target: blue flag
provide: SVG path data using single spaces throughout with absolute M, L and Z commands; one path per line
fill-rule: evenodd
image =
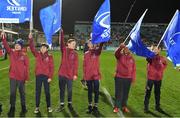
M 165 32 L 162 37 L 162 39 L 164 42 L 165 46 L 167 50 L 167 55 L 168 59 L 172 61 L 175 67 L 176 66 L 180 66 L 180 15 L 179 10 L 177 10 L 168 26 Z
M 139 56 L 148 57 L 146 58 L 151 58 L 155 56 L 155 55 L 156 54 L 148 49 L 147 48 L 143 43 L 141 39 L 140 32 L 140 27 L 143 19 L 147 11 L 148 10 L 146 10 L 138 21 L 135 25 L 131 31 L 129 35 L 131 39 L 128 44 L 127 47 L 135 54 Z
M 110 0 L 105 0 L 103 4 L 101 6 L 95 17 L 93 22 L 92 33 L 92 43 L 95 44 L 103 42 L 108 42 L 106 41 L 110 40 L 110 32 L 111 28 L 110 23 L 111 22 L 110 19 L 111 15 L 110 17 Z
M 31 17 L 31 0 L 1 0 L 0 3 L 0 23 L 22 23 L 26 21 L 30 21 Z
M 49 45 L 52 45 L 52 35 L 56 33 L 61 27 L 61 17 L 62 0 L 56 0 L 56 2 L 52 5 L 42 9 L 40 12 L 40 18 L 42 27 L 45 34 L 46 40 Z

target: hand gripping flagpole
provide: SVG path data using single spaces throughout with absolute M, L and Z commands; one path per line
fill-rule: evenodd
M 30 32 L 32 35 L 33 25 L 33 0 L 31 0 L 31 13 L 30 26 Z

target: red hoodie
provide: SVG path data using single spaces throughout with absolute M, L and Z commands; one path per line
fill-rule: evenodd
M 163 56 L 157 55 L 155 57 L 151 59 L 147 58 L 146 60 L 148 61 L 147 68 L 147 78 L 151 80 L 158 80 L 156 81 L 162 80 L 163 76 L 163 73 L 164 71 L 167 66 L 167 61 Z
M 100 56 L 103 44 L 104 43 L 101 43 L 99 48 L 97 49 L 89 50 L 84 54 L 83 69 L 83 76 L 84 80 L 100 80 L 101 78 L 101 74 L 99 68 L 100 68 L 99 64 L 100 66 L 99 61 L 99 56 Z
M 75 76 L 78 76 L 78 55 L 76 51 L 72 49 L 67 48 L 64 43 L 64 35 L 62 30 L 61 35 L 61 51 L 62 53 L 61 64 L 59 68 L 59 76 L 63 76 L 69 79 L 69 80 L 73 80 L 74 75 Z
M 30 43 L 30 48 L 32 52 L 36 59 L 36 65 L 35 72 L 36 76 L 39 75 L 44 75 L 51 79 L 53 78 L 54 69 L 54 65 L 53 56 L 48 54 L 48 52 L 47 52 L 44 54 L 42 54 L 39 50 L 39 52 L 35 50 L 35 48 L 33 43 L 33 39 L 29 39 Z
M 136 77 L 136 68 L 135 61 L 132 55 L 129 54 L 125 55 L 121 53 L 121 51 L 123 48 L 123 46 L 120 46 L 115 52 L 115 56 L 117 60 L 116 74 L 115 77 L 120 78 L 130 79 L 131 81 L 135 81 Z
M 12 79 L 24 81 L 29 79 L 29 60 L 27 56 L 22 50 L 18 51 L 16 51 L 10 48 L 7 42 L 5 37 L 2 37 L 2 41 L 4 46 L 7 51 L 8 55 L 9 53 L 10 60 L 10 64 L 9 75 L 10 79 Z

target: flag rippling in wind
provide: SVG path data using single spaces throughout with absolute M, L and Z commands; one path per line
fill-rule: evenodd
M 22 23 L 26 21 L 30 21 L 31 18 L 32 2 L 31 0 L 0 0 L 0 23 Z
M 101 6 L 94 19 L 92 29 L 92 43 L 95 44 L 103 42 L 106 42 L 110 40 L 110 35 L 111 25 L 110 26 L 111 19 L 110 21 L 111 16 L 110 13 L 111 15 L 110 10 L 110 0 L 105 0 L 103 4 Z
M 129 35 L 131 39 L 128 44 L 127 47 L 135 54 L 139 56 L 148 57 L 146 58 L 151 58 L 155 56 L 155 53 L 149 50 L 143 43 L 141 39 L 140 32 L 140 27 L 143 19 L 147 11 L 147 8 L 146 10 L 138 21 L 135 25 L 131 31 Z
M 62 0 L 56 0 L 56 2 L 52 5 L 42 9 L 40 12 L 40 18 L 42 27 L 45 34 L 46 40 L 49 45 L 52 45 L 52 35 L 54 35 L 61 27 L 61 16 L 62 10 L 61 12 L 62 8 Z
M 180 66 L 180 15 L 179 10 L 177 10 L 169 24 L 167 28 L 162 37 L 162 39 L 164 43 L 167 50 L 167 55 L 168 59 L 172 61 L 175 67 L 176 66 Z

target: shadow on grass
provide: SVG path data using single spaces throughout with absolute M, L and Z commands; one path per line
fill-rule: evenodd
M 149 110 L 146 114 L 149 114 L 155 117 L 161 117 L 161 116 L 156 114 L 153 112 Z
M 72 108 L 68 108 L 73 117 L 79 117 L 78 113 L 75 111 L 73 107 Z
M 62 112 L 65 118 L 66 117 L 71 117 L 69 114 L 69 112 L 68 114 L 66 110 L 63 110 Z
M 157 111 L 162 114 L 163 114 L 168 117 L 173 117 L 171 115 L 164 111 L 164 110 L 161 109 Z
M 105 103 L 109 106 L 112 107 L 112 106 L 107 97 L 104 93 L 100 91 L 99 94 L 102 98 L 102 100 L 101 101 Z M 114 102 L 114 100 L 112 101 Z M 115 103 L 113 103 L 113 104 L 114 104 Z
M 43 117 L 41 113 L 42 112 L 37 113 L 36 116 L 37 118 L 42 117 Z
M 20 112 L 19 116 L 22 117 L 26 117 L 26 113 L 24 113 Z
M 52 113 L 48 113 L 48 118 L 53 117 L 53 114 Z
M 123 112 L 124 115 L 128 117 L 146 117 L 144 116 L 136 111 L 136 110 L 131 108 L 131 107 L 128 106 L 128 107 L 130 111 L 130 113 L 125 113 Z

